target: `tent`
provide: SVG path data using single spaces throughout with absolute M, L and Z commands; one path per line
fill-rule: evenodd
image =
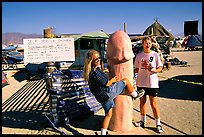
M 193 20 L 195 21 L 185 21 L 184 24 L 184 35 L 187 37 L 183 40 L 185 41 L 181 44 L 190 50 L 191 49 L 195 49 L 199 47 L 197 46 L 202 46 L 202 36 L 198 35 L 198 20 Z
M 199 39 L 199 35 L 189 35 L 187 38 L 187 42 L 185 46 L 186 47 L 193 47 L 202 46 L 202 42 L 200 38 Z
M 144 31 L 143 35 L 149 35 L 163 37 L 169 37 L 168 40 L 169 41 L 174 39 L 174 36 L 169 32 L 160 24 L 159 24 L 158 20 L 154 20 L 156 21 L 151 25 Z

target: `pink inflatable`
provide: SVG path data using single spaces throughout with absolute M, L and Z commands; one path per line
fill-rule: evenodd
M 121 79 L 125 77 L 129 79 L 132 84 L 133 82 L 133 62 L 134 54 L 132 50 L 131 40 L 130 39 L 128 35 L 123 31 L 119 30 L 115 32 L 114 32 L 108 41 L 107 46 L 106 58 L 107 57 L 108 64 L 110 68 L 109 78 L 111 78 L 116 75 Z M 119 95 L 115 100 L 115 106 L 113 109 L 113 115 L 110 122 L 109 129 L 112 131 L 117 132 L 121 132 L 130 131 L 133 127 L 132 121 L 133 119 L 133 104 L 131 96 L 121 95 Z

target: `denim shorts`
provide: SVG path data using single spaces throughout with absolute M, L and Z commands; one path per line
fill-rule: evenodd
M 109 87 L 109 92 L 107 93 L 109 97 L 108 101 L 107 102 L 102 104 L 102 105 L 104 109 L 106 114 L 107 114 L 111 107 L 112 109 L 115 105 L 114 100 L 118 95 L 122 93 L 126 86 L 124 81 L 122 80 L 119 81 L 113 84 Z

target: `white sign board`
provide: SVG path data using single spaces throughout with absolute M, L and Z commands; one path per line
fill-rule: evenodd
M 75 61 L 75 55 L 74 42 L 74 38 L 36 38 L 34 39 L 23 39 L 24 49 L 24 63 L 35 63 L 52 62 L 71 61 Z

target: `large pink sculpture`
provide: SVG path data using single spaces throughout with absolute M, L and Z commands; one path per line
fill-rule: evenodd
M 123 31 L 119 30 L 115 32 L 114 32 L 108 41 L 107 46 L 107 50 L 106 55 L 108 63 L 108 64 L 110 68 L 109 78 L 111 78 L 116 75 L 120 78 L 125 78 L 125 77 L 129 79 L 132 84 L 133 82 L 133 62 L 134 54 L 132 50 L 131 40 L 130 39 L 128 35 Z M 132 130 L 133 126 L 132 122 L 133 118 L 133 104 L 131 96 L 119 95 L 115 100 L 115 106 L 113 109 L 113 115 L 110 122 L 109 128 L 111 131 L 118 132 L 123 132 Z

